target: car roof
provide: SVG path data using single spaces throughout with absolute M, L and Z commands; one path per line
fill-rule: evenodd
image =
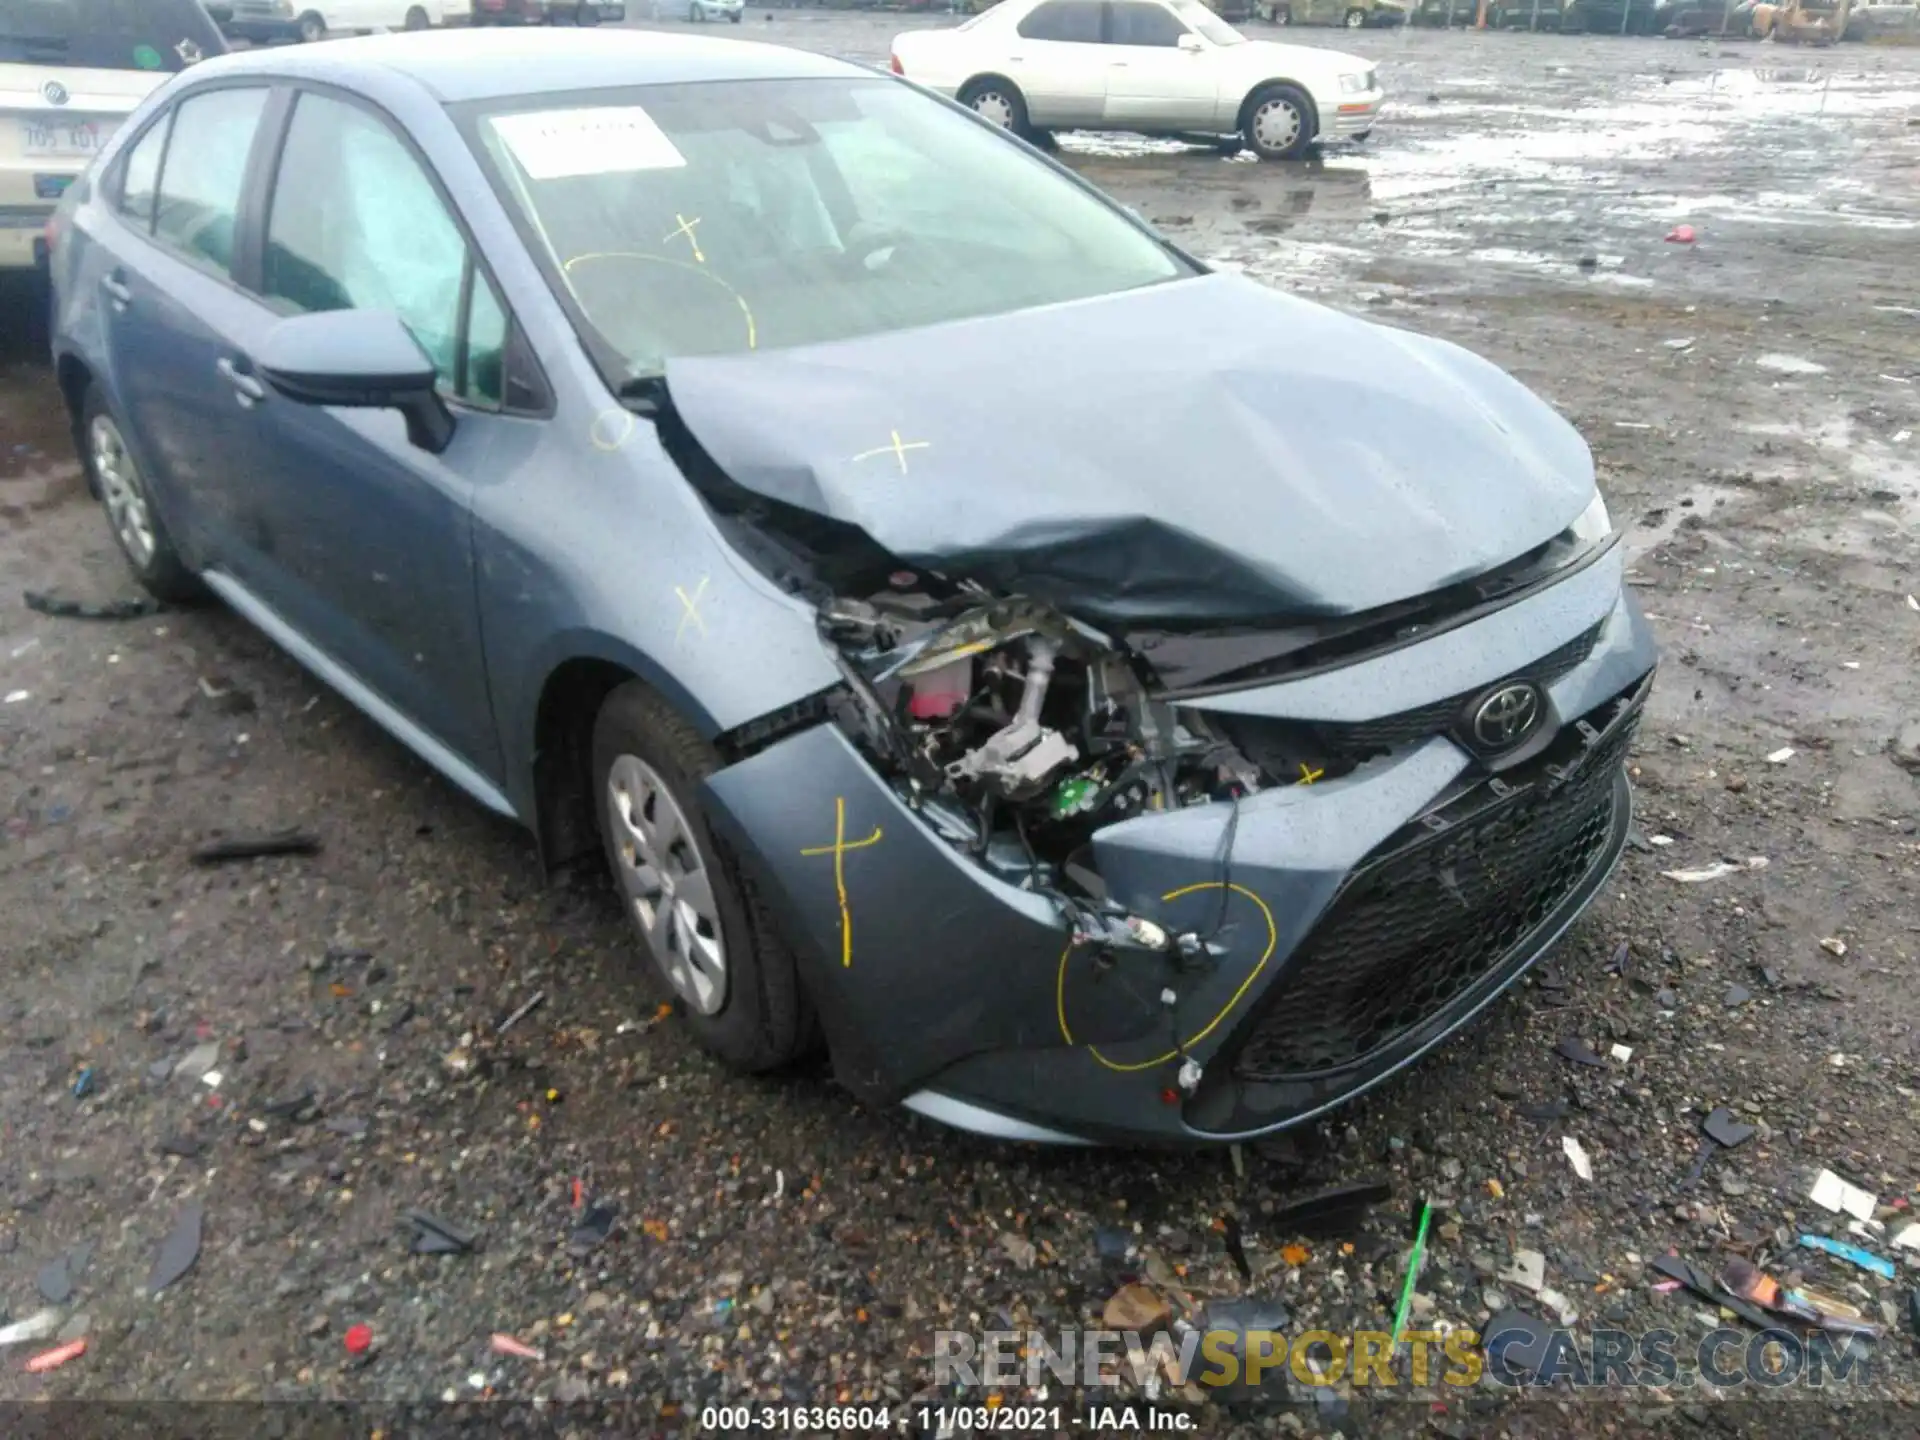
M 320 45 L 264 48 L 230 54 L 192 68 L 197 77 L 211 73 L 272 75 L 351 85 L 355 79 L 379 71 L 412 79 L 446 103 L 667 83 L 862 76 L 874 73 L 864 67 L 780 45 L 604 27 L 490 27 L 486 28 L 397 33 L 333 40 Z

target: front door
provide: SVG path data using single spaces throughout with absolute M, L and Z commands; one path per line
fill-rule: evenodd
M 1106 124 L 1128 128 L 1204 129 L 1215 122 L 1216 86 L 1212 47 L 1190 50 L 1180 48 L 1181 38 L 1193 35 L 1181 19 L 1166 7 L 1151 0 L 1115 0 L 1109 6 L 1105 116 Z
M 1030 121 L 1041 128 L 1100 123 L 1105 103 L 1107 51 L 1101 42 L 1102 0 L 1048 0 L 1022 18 L 1007 55 L 1012 79 L 1025 96 Z
M 273 394 L 258 412 L 278 463 L 256 492 L 259 524 L 271 536 L 271 571 L 260 598 L 413 722 L 491 780 L 502 774 L 478 626 L 470 516 L 474 485 L 502 444 L 502 428 L 519 424 L 496 415 L 507 320 L 494 290 L 426 169 L 380 114 L 344 98 L 308 90 L 294 104 L 266 211 L 260 290 L 266 311 L 277 316 L 351 308 L 383 309 L 397 314 L 438 368 L 443 394 L 458 416 L 451 446 L 437 456 L 411 444 L 397 411 L 314 407 Z

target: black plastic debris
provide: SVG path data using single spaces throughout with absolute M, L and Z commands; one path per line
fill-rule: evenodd
M 23 591 L 23 599 L 28 608 L 38 613 L 52 617 L 104 621 L 119 621 L 140 618 L 158 613 L 163 607 L 150 597 L 131 597 L 102 602 L 86 602 L 39 591 Z
M 1726 991 L 1723 1002 L 1727 1008 L 1738 1008 L 1751 999 L 1751 992 L 1747 987 L 1737 984 L 1732 984 Z
M 1552 1329 L 1545 1321 L 1517 1310 L 1506 1309 L 1493 1316 L 1486 1324 L 1483 1334 L 1487 1365 L 1494 1375 L 1507 1383 L 1517 1382 L 1539 1373 L 1546 1361 L 1553 1334 Z
M 185 1159 L 197 1158 L 202 1152 L 202 1143 L 191 1134 L 183 1133 L 168 1134 L 160 1140 L 157 1147 L 162 1154 L 170 1155 Z
M 1369 1208 L 1387 1202 L 1392 1195 L 1391 1185 L 1384 1180 L 1374 1179 L 1330 1187 L 1289 1202 L 1276 1208 L 1271 1224 L 1276 1231 L 1318 1237 L 1349 1233 L 1359 1228 Z
M 1114 1227 L 1103 1227 L 1096 1231 L 1095 1240 L 1097 1254 L 1105 1261 L 1124 1261 L 1132 1250 L 1133 1240 L 1131 1234 L 1126 1230 Z
M 1206 1302 L 1202 1329 L 1210 1336 L 1231 1335 L 1224 1348 L 1238 1360 L 1237 1376 L 1233 1384 L 1209 1390 L 1209 1401 L 1234 1407 L 1282 1405 L 1288 1398 L 1287 1364 L 1266 1363 L 1256 1385 L 1247 1385 L 1248 1336 L 1264 1334 L 1267 1358 L 1271 1361 L 1272 1335 L 1286 1332 L 1292 1323 L 1288 1307 L 1278 1299 L 1250 1296 L 1241 1298 Z
M 472 1249 L 478 1237 L 477 1231 L 458 1226 L 430 1212 L 418 1209 L 406 1211 L 406 1220 L 416 1228 L 410 1248 L 414 1254 L 466 1253 Z
M 267 1102 L 260 1107 L 259 1113 L 264 1117 L 285 1119 L 296 1122 L 307 1123 L 319 1118 L 320 1112 L 314 1091 L 308 1089 L 291 1096 Z
M 310 855 L 319 852 L 321 843 L 318 837 L 307 831 L 291 829 L 276 832 L 227 836 L 195 849 L 191 858 L 196 865 L 212 865 L 245 859 L 289 855 Z
M 1677 1010 L 1679 1003 L 1677 992 L 1670 988 L 1663 988 L 1656 992 L 1655 997 L 1656 1004 L 1667 1010 Z
M 1920 1337 L 1920 1290 L 1909 1291 L 1907 1309 L 1907 1316 L 1910 1330 L 1916 1337 Z
M 1699 1297 L 1731 1311 L 1742 1319 L 1762 1330 L 1772 1328 L 1776 1322 L 1765 1311 L 1734 1294 L 1711 1276 L 1680 1257 L 1670 1255 L 1658 1257 L 1651 1262 L 1651 1268 L 1664 1277 L 1676 1280 Z
M 598 1248 L 610 1236 L 615 1220 L 615 1212 L 610 1206 L 596 1205 L 587 1211 L 580 1224 L 575 1227 L 570 1236 L 568 1246 L 570 1253 L 576 1256 L 583 1256 Z
M 93 1248 L 91 1244 L 83 1242 L 72 1247 L 41 1267 L 36 1276 L 36 1284 L 41 1294 L 51 1305 L 65 1304 L 73 1295 L 76 1283 L 90 1261 Z
M 1237 1216 L 1230 1212 L 1222 1215 L 1221 1224 L 1224 1235 L 1224 1245 L 1230 1260 L 1240 1275 L 1243 1283 L 1250 1284 L 1252 1280 L 1252 1270 L 1244 1248 L 1242 1228 Z
M 1752 1138 L 1757 1132 L 1757 1127 L 1737 1120 L 1730 1109 L 1720 1107 L 1712 1111 L 1703 1122 L 1704 1133 L 1722 1147 L 1733 1148 Z
M 1549 1122 L 1565 1118 L 1571 1108 L 1563 1099 L 1554 1101 L 1532 1102 L 1518 1106 L 1516 1111 L 1523 1117 L 1534 1121 Z
M 1568 1037 L 1561 1040 L 1557 1046 L 1558 1053 L 1565 1058 L 1578 1064 L 1595 1067 L 1604 1067 L 1607 1063 L 1606 1059 L 1594 1051 L 1578 1038 Z
M 155 1295 L 182 1278 L 196 1263 L 201 1249 L 204 1207 L 200 1200 L 191 1200 L 182 1206 L 172 1231 L 162 1243 L 147 1282 L 148 1294 Z
M 327 1130 L 352 1138 L 360 1138 L 368 1133 L 369 1123 L 365 1118 L 356 1116 L 337 1116 L 328 1118 L 324 1123 Z

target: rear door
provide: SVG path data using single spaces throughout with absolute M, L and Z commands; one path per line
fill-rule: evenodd
M 1105 119 L 1108 124 L 1129 128 L 1203 128 L 1213 123 L 1216 103 L 1215 52 L 1211 46 L 1198 50 L 1180 49 L 1180 39 L 1192 33 L 1172 10 L 1151 0 L 1114 0 L 1108 7 Z
M 1032 124 L 1044 127 L 1100 123 L 1105 103 L 1107 53 L 1102 41 L 1102 0 L 1047 0 L 1021 19 L 1008 49 L 1009 76 L 1024 94 Z
M 243 190 L 274 94 L 261 82 L 199 88 L 159 113 L 116 163 L 103 189 L 114 216 L 97 220 L 89 236 L 95 251 L 77 282 L 95 286 L 106 324 L 110 390 L 172 532 L 192 564 L 226 563 L 248 551 L 236 498 L 263 462 L 255 407 L 263 387 L 232 360 L 256 342 L 270 320 L 234 279 L 250 244 L 242 218 Z
M 167 76 L 224 49 L 223 41 L 194 0 L 0 0 L 0 269 L 34 264 L 39 231 L 68 184 L 86 168 L 126 116 Z

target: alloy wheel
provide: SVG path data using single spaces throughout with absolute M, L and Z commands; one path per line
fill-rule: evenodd
M 144 572 L 152 563 L 156 549 L 154 526 L 142 484 L 122 436 L 113 420 L 104 414 L 94 416 L 89 429 L 89 449 L 94 470 L 115 536 L 136 568 Z
M 638 756 L 622 754 L 611 765 L 607 782 L 619 881 L 658 967 L 680 998 L 702 1015 L 716 1015 L 726 1004 L 728 974 L 711 868 L 685 815 L 660 773 Z

